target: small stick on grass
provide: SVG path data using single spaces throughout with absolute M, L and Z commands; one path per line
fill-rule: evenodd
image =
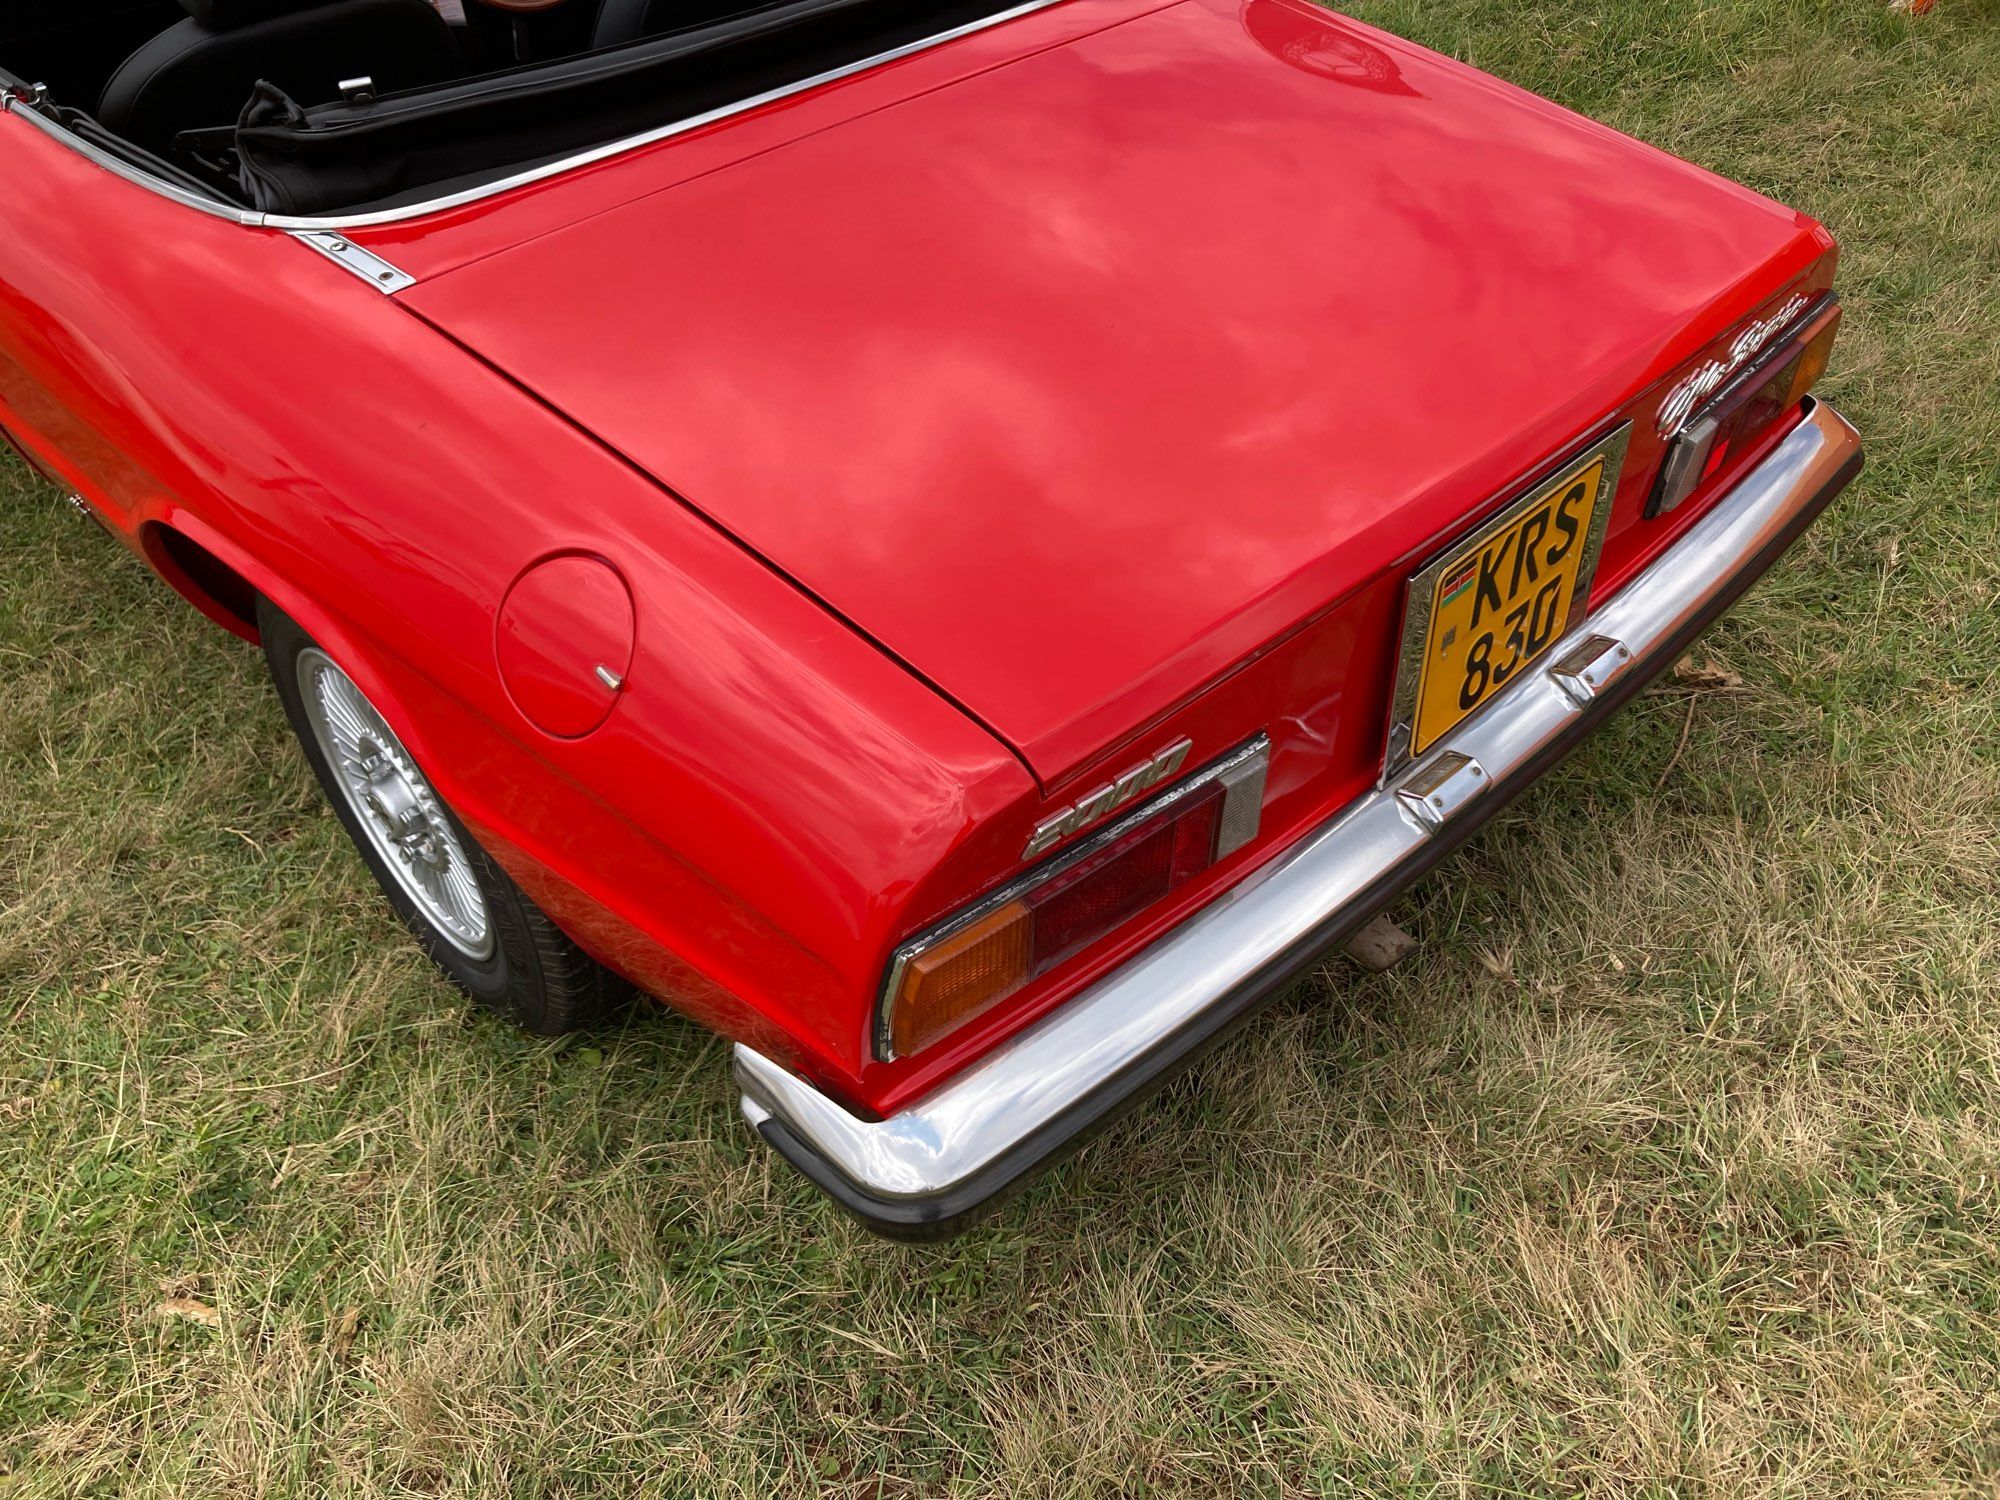
M 1687 714 L 1677 743 L 1668 761 L 1663 768 L 1653 790 L 1657 792 L 1663 789 L 1669 776 L 1677 764 L 1688 743 L 1698 699 L 1690 694 L 1687 703 Z

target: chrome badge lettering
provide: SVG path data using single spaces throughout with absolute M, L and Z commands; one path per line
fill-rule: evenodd
M 1707 362 L 1673 389 L 1663 403 L 1658 418 L 1658 432 L 1664 439 L 1677 432 L 1697 407 L 1787 329 L 1811 303 L 1812 299 L 1804 294 L 1796 294 L 1769 316 L 1748 323 L 1735 335 L 1725 358 Z
M 1022 858 L 1033 859 L 1069 835 L 1087 827 L 1176 775 L 1182 768 L 1193 746 L 1190 740 L 1184 738 L 1110 782 L 1100 786 L 1037 825 Z

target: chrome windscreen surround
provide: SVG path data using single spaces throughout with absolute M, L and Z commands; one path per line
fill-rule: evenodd
M 1542 663 L 1397 781 L 1364 795 L 1125 964 L 940 1087 L 885 1120 L 862 1119 L 770 1059 L 740 1044 L 734 1058 L 745 1119 L 797 1168 L 873 1229 L 899 1237 L 927 1239 L 946 1232 L 1138 1097 L 1358 926 L 1584 738 L 1615 708 L 1671 662 L 1779 556 L 1861 466 L 1859 435 L 1830 408 L 1808 400 L 1800 424 L 1755 468 L 1615 597 L 1578 624 L 1578 635 L 1627 647 L 1631 663 L 1580 704 L 1575 662 Z M 1430 819 L 1418 816 L 1402 793 L 1448 755 L 1481 768 L 1477 793 L 1454 760 L 1453 798 Z
M 1136 829 L 1167 814 L 1190 795 L 1219 781 L 1226 790 L 1217 840 L 1217 861 L 1250 843 L 1260 827 L 1270 744 L 1267 734 L 1262 734 L 1145 801 L 1142 805 L 899 946 L 892 957 L 878 999 L 874 1027 L 874 1045 L 877 1061 L 895 1061 L 891 1009 L 909 963 L 942 941 L 974 925 L 1029 890 L 1060 875 Z

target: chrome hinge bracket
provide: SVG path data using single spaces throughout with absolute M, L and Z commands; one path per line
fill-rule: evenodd
M 416 278 L 339 233 L 322 231 L 291 231 L 292 236 L 328 259 L 385 294 L 394 294 L 416 284 Z
M 0 112 L 11 110 L 17 103 L 33 108 L 44 108 L 51 102 L 47 85 L 43 83 L 34 83 L 18 87 L 0 86 Z

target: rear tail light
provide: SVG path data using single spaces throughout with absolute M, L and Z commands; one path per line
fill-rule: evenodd
M 1827 367 L 1841 317 L 1839 305 L 1828 304 L 1815 315 L 1807 315 L 1796 333 L 1777 342 L 1774 347 L 1685 419 L 1669 443 L 1658 483 L 1645 515 L 1653 517 L 1675 509 L 1805 396 Z
M 909 1057 L 1023 989 L 1036 978 L 1153 906 L 1255 838 L 1260 826 L 1269 744 L 1261 737 L 1187 779 L 1106 829 L 901 947 L 892 958 L 877 1017 L 875 1051 L 880 1060 Z

